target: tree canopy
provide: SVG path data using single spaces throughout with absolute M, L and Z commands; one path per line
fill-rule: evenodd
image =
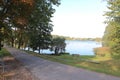
M 107 16 L 107 20 L 106 21 L 107 25 L 103 38 L 103 42 L 104 40 L 103 45 L 106 46 L 110 47 L 113 55 L 118 55 L 116 56 L 120 55 L 120 0 L 108 0 L 107 3 L 108 3 L 108 7 L 109 11 L 107 11 L 105 15 Z
M 58 6 L 59 4 L 60 6 L 60 0 L 0 0 L 0 48 L 1 50 L 2 41 L 5 39 L 6 42 L 12 46 L 17 46 L 19 48 L 29 46 L 33 46 L 42 48 L 41 47 L 41 45 L 46 44 L 44 48 L 48 46 L 50 46 L 49 45 L 51 38 L 51 33 L 52 29 L 51 18 L 53 13 L 55 12 L 54 5 Z
M 56 53 L 54 54 L 59 54 L 65 52 L 66 43 L 65 42 L 65 38 L 61 37 L 53 37 L 53 39 L 50 47 L 51 51 L 54 51 Z

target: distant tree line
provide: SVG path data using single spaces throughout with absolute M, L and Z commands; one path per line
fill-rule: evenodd
M 33 51 L 38 50 L 40 54 L 40 50 L 43 49 L 47 49 L 51 47 L 54 48 L 51 46 L 51 42 L 55 47 L 55 45 L 53 41 L 55 41 L 53 37 L 51 35 L 52 30 L 53 32 L 51 21 L 52 23 L 51 19 L 52 15 L 55 11 L 54 7 L 52 6 L 59 6 L 60 4 L 60 0 L 0 0 L 0 51 L 4 41 L 7 44 L 13 46 L 11 47 L 23 48 L 21 49 L 28 47 L 28 51 L 31 48 Z M 60 51 L 55 49 L 56 53 L 60 53 L 58 52 Z M 64 39 L 62 37 L 62 39 L 64 43 Z M 59 39 L 61 39 L 60 37 Z
M 107 25 L 103 38 L 103 42 L 104 40 L 103 45 L 103 46 L 108 47 L 111 49 L 111 52 L 113 56 L 120 56 L 120 0 L 107 0 L 107 4 L 108 4 L 107 8 L 109 9 L 105 14 L 106 17 L 107 15 L 107 20 L 105 22 Z
M 96 41 L 101 42 L 102 40 L 103 39 L 98 37 L 96 38 L 77 38 L 73 37 L 65 36 L 53 35 L 53 37 L 61 37 L 66 39 L 67 40 L 75 40 L 88 41 Z

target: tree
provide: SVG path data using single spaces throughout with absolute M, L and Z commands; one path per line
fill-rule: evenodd
M 51 37 L 52 27 L 53 25 L 51 23 L 51 19 L 52 15 L 55 11 L 55 8 L 54 10 L 53 5 L 58 5 L 60 4 L 59 0 L 51 0 L 47 1 L 43 0 L 37 0 L 35 4 L 33 12 L 30 17 L 29 19 L 30 25 L 29 23 L 29 27 L 27 27 L 28 31 L 29 34 L 32 34 L 30 35 L 29 36 L 29 40 L 30 38 L 29 43 L 30 47 L 32 47 L 33 51 L 36 50 L 40 51 L 39 52 L 39 54 L 41 49 L 45 49 L 49 48 L 49 46 L 51 42 Z
M 5 27 L 6 33 L 8 29 L 10 34 L 11 35 L 7 35 L 11 40 L 12 45 L 17 42 L 18 48 L 19 48 L 24 45 L 26 45 L 31 42 L 33 42 L 34 45 L 38 44 L 38 42 L 40 42 L 39 46 L 40 48 L 40 44 L 43 43 L 47 44 L 48 41 L 45 41 L 50 39 L 51 31 L 52 31 L 51 20 L 52 15 L 55 11 L 54 7 L 53 9 L 53 5 L 59 6 L 58 5 L 60 4 L 60 0 L 0 0 L 0 46 L 1 44 L 1 42 L 6 34 L 2 35 L 1 30 L 3 27 L 4 29 Z M 38 39 L 36 43 L 32 41 L 35 41 L 30 37 L 37 37 L 34 39 Z M 30 36 L 30 34 L 28 33 L 34 33 L 35 36 Z M 34 31 L 34 29 L 37 33 L 35 35 Z M 13 29 L 13 27 L 14 25 L 14 27 L 16 30 Z M 43 27 L 40 26 L 43 25 Z M 38 47 L 38 46 L 39 45 L 35 46 Z M 12 26 L 10 26 L 11 24 Z M 29 36 L 27 36 L 28 34 Z M 0 47 L 1 49 L 1 46 Z
M 29 43 L 30 47 L 34 50 L 32 51 L 37 50 L 38 50 L 40 54 L 40 50 L 43 49 L 48 49 L 50 45 L 51 41 L 51 34 L 50 34 L 52 30 L 52 27 L 48 25 L 39 25 L 39 26 L 35 28 L 35 26 L 33 30 L 32 28 L 32 32 L 28 32 L 32 35 L 29 36 L 30 40 L 30 45 Z
M 6 22 L 7 24 L 11 22 L 11 24 L 13 24 L 26 25 L 28 21 L 27 19 L 31 12 L 34 4 L 34 1 L 32 0 L 0 0 L 0 30 L 5 27 L 6 27 Z M 1 35 L 0 40 L 0 50 L 1 48 L 1 43 L 3 39 L 3 37 L 6 35 L 2 35 L 1 30 L 0 32 L 0 37 Z
M 107 1 L 108 3 L 108 7 L 109 11 L 108 12 L 107 11 L 105 15 L 107 16 L 107 21 L 105 22 L 109 25 L 107 25 L 103 39 L 104 43 L 102 44 L 105 46 L 110 47 L 113 54 L 114 55 L 118 55 L 116 56 L 120 55 L 120 0 L 109 0 Z
M 65 42 L 65 38 L 60 37 L 57 37 L 53 38 L 51 45 L 51 46 L 50 50 L 55 52 L 55 54 L 59 54 L 60 53 L 65 52 L 66 43 Z

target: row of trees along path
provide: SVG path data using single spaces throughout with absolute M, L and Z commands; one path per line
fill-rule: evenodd
M 51 19 L 52 15 L 55 11 L 56 10 L 52 7 L 55 6 L 59 6 L 60 4 L 60 0 L 0 0 L 0 51 L 4 42 L 12 46 L 12 47 L 23 48 L 30 47 L 34 50 L 39 49 L 44 49 L 48 48 L 49 45 L 51 41 L 51 31 L 53 30 L 52 28 Z

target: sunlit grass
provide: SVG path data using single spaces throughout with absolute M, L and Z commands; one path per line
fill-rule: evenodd
M 90 59 L 97 61 L 107 61 L 112 60 L 112 57 L 109 56 L 107 57 L 96 56 L 96 57 Z
M 54 55 L 41 55 L 36 53 L 30 52 L 27 53 L 31 53 L 33 55 L 38 56 L 45 59 L 57 62 L 64 64 L 65 64 L 81 68 L 83 68 L 94 71 L 108 74 L 116 76 L 119 76 L 120 78 L 120 60 L 116 59 L 117 60 L 112 59 L 110 56 L 106 57 L 105 55 L 105 57 L 93 56 L 79 56 L 65 55 L 58 55 L 60 56 Z M 92 61 L 96 61 L 97 62 L 92 62 Z M 95 63 L 98 62 L 100 63 Z

